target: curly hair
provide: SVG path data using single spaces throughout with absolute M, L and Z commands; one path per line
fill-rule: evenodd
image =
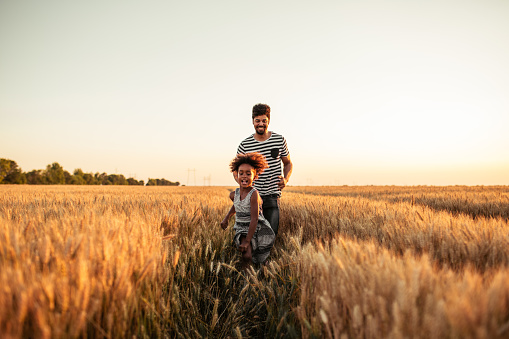
M 269 167 L 267 162 L 265 158 L 261 153 L 257 152 L 247 153 L 248 154 L 241 153 L 236 156 L 230 163 L 230 168 L 231 172 L 237 172 L 239 168 L 242 164 L 248 164 L 252 166 L 256 172 L 256 176 L 262 173 L 265 169 Z
M 259 103 L 254 106 L 253 105 L 252 114 L 252 119 L 253 119 L 257 116 L 262 115 L 266 115 L 269 120 L 270 120 L 270 106 L 268 105 Z

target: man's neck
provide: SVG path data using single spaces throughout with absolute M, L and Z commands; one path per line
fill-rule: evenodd
M 271 137 L 272 132 L 267 131 L 267 132 L 261 135 L 257 133 L 254 133 L 254 139 L 258 141 L 264 141 Z

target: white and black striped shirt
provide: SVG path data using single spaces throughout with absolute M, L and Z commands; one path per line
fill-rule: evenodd
M 290 156 L 285 138 L 281 135 L 273 132 L 271 132 L 271 136 L 266 141 L 258 141 L 254 138 L 254 134 L 243 140 L 239 145 L 236 154 L 243 153 L 260 152 L 266 159 L 270 168 L 265 169 L 263 173 L 260 174 L 259 178 L 254 181 L 254 187 L 259 191 L 260 195 L 276 194 L 280 195 L 281 193 L 277 185 L 279 178 L 282 174 L 281 157 Z

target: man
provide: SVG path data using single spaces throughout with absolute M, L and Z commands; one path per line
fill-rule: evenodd
M 279 226 L 279 202 L 281 194 L 281 190 L 286 186 L 292 172 L 293 166 L 285 139 L 282 135 L 269 131 L 268 128 L 270 121 L 270 107 L 265 104 L 258 104 L 253 107 L 252 114 L 252 120 L 255 131 L 255 133 L 242 141 L 238 146 L 237 153 L 243 153 L 258 152 L 265 156 L 269 166 L 254 182 L 254 186 L 258 191 L 263 201 L 263 215 L 269 222 L 276 235 L 277 235 Z M 281 161 L 283 164 L 283 175 L 281 175 Z

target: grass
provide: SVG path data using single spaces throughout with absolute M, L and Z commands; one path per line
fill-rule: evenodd
M 105 337 L 110 338 L 128 337 L 265 337 L 310 338 L 327 337 L 500 338 L 509 337 L 509 227 L 507 219 L 509 208 L 509 187 L 290 187 L 285 190 L 282 202 L 280 233 L 268 264 L 245 271 L 239 271 L 239 257 L 232 245 L 232 227 L 224 232 L 219 225 L 230 205 L 227 187 L 152 187 L 0 186 L 0 336 L 10 338 L 36 337 L 47 338 Z

